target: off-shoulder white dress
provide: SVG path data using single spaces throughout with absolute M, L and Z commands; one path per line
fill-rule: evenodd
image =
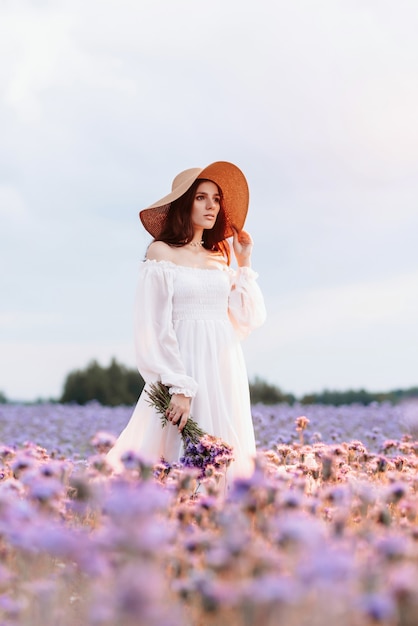
M 235 460 L 228 472 L 228 476 L 245 475 L 251 472 L 255 453 L 255 444 L 250 405 L 247 373 L 240 342 L 251 330 L 262 324 L 265 318 L 265 309 L 262 294 L 256 282 L 257 274 L 250 268 L 205 269 L 182 266 L 166 261 L 147 261 L 140 266 L 135 311 L 135 343 L 137 366 L 146 383 L 160 381 L 170 387 L 171 393 L 181 393 L 192 398 L 191 415 L 207 433 L 220 437 L 233 447 Z M 177 461 L 182 454 L 182 441 L 177 428 L 169 423 L 163 430 L 159 417 L 148 403 L 146 395 L 143 391 L 130 420 L 106 458 L 116 468 L 120 467 L 120 455 L 130 449 L 155 462 L 163 457 L 170 462 Z

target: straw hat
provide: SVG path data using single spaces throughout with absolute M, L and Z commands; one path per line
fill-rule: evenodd
M 249 199 L 249 191 L 246 179 L 241 170 L 232 163 L 220 161 L 215 162 L 204 168 L 192 168 L 184 171 L 177 175 L 173 181 L 172 192 L 139 213 L 141 221 L 147 231 L 155 238 L 160 235 L 171 204 L 175 200 L 182 196 L 198 178 L 212 180 L 222 191 L 224 208 L 227 220 L 227 227 L 223 238 L 233 236 L 232 226 L 238 231 L 242 230 L 248 209 Z

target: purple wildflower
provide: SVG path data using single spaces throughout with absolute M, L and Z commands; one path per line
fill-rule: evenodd
M 387 623 L 392 621 L 396 615 L 396 610 L 394 601 L 389 596 L 377 593 L 373 593 L 364 596 L 361 600 L 360 607 L 365 614 L 375 623 Z
M 196 442 L 189 438 L 186 440 L 184 453 L 180 460 L 181 465 L 187 468 L 199 468 L 198 480 L 202 479 L 207 475 L 207 471 L 210 466 L 216 469 L 222 469 L 227 468 L 230 463 L 233 459 L 233 452 L 231 447 L 219 438 L 209 435 L 204 435 Z
M 100 453 L 105 453 L 109 451 L 114 445 L 116 441 L 116 436 L 110 433 L 103 431 L 98 431 L 90 441 L 91 445 Z

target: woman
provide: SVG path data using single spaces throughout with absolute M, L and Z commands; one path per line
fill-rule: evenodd
M 225 162 L 216 162 L 203 169 L 195 168 L 182 172 L 174 179 L 171 193 L 140 213 L 140 219 L 147 230 L 154 238 L 140 267 L 136 306 L 136 335 L 135 344 L 138 369 L 147 384 L 160 381 L 170 388 L 171 400 L 167 416 L 173 426 L 162 428 L 160 419 L 151 406 L 144 390 L 127 426 L 108 455 L 108 460 L 117 468 L 120 464 L 120 455 L 132 449 L 155 463 L 163 457 L 170 462 L 177 461 L 182 454 L 182 442 L 180 434 L 190 414 L 208 434 L 220 437 L 233 447 L 235 460 L 228 470 L 228 475 L 248 475 L 252 471 L 255 448 L 247 375 L 240 342 L 252 329 L 263 323 L 265 316 L 263 299 L 250 264 L 252 241 L 250 235 L 242 230 L 248 208 L 249 193 L 245 177 L 235 165 Z M 230 249 L 226 239 L 231 236 L 238 268 L 235 272 L 229 267 Z

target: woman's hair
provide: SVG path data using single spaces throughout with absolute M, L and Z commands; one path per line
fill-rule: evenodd
M 194 233 L 191 215 L 193 204 L 198 186 L 203 182 L 214 182 L 206 179 L 196 179 L 189 189 L 179 198 L 172 202 L 168 211 L 162 231 L 156 240 L 161 241 L 173 246 L 181 247 L 192 241 Z M 226 258 L 229 265 L 230 262 L 230 255 L 229 246 L 224 237 L 227 224 L 227 220 L 223 204 L 223 198 L 222 191 L 217 185 L 220 198 L 220 208 L 214 225 L 212 229 L 205 229 L 203 232 L 203 247 L 209 250 L 221 252 Z

